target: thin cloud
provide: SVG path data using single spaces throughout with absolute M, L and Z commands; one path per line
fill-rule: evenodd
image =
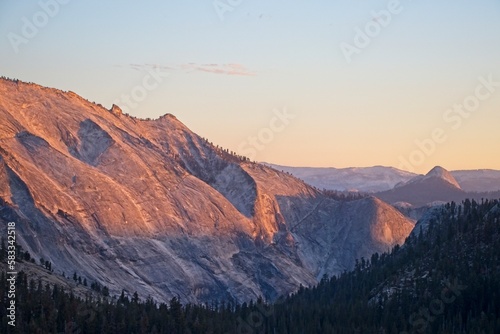
M 252 76 L 256 75 L 256 73 L 247 69 L 244 65 L 240 64 L 200 64 L 196 64 L 190 63 L 188 67 L 191 69 L 203 72 L 218 74 L 230 75 L 239 76 Z
M 175 68 L 168 66 L 161 65 L 155 64 L 129 64 L 128 67 L 138 71 L 142 71 L 150 69 L 158 69 L 171 71 L 176 69 Z
M 128 64 L 127 68 L 128 67 L 135 70 L 142 71 L 150 69 L 159 69 L 167 71 L 184 71 L 191 72 L 196 71 L 208 73 L 225 75 L 236 76 L 253 76 L 257 73 L 248 69 L 244 65 L 235 63 L 223 64 L 211 63 L 207 64 L 187 63 L 175 66 L 168 66 L 156 64 Z

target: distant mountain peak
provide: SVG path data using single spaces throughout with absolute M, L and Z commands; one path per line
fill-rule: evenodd
M 442 179 L 446 181 L 457 188 L 461 189 L 461 188 L 459 184 L 450 172 L 440 166 L 436 166 L 430 170 L 425 176 L 424 179 L 427 179 L 432 177 L 436 177 Z
M 439 176 L 443 175 L 449 172 L 446 169 L 440 166 L 435 166 L 425 175 L 428 176 Z
M 436 166 L 426 174 L 416 176 L 405 183 L 401 183 L 397 185 L 391 190 L 378 193 L 376 196 L 389 203 L 406 202 L 416 207 L 439 204 L 453 200 L 458 201 L 464 198 L 466 193 L 462 190 L 459 184 L 449 171 L 439 166 Z

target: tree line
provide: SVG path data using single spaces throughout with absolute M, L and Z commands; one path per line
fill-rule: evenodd
M 43 285 L 41 281 L 30 280 L 22 271 L 17 278 L 18 326 L 14 329 L 7 327 L 4 304 L 0 306 L 1 320 L 0 332 L 5 333 L 275 333 L 381 333 L 394 334 L 417 333 L 500 333 L 500 202 L 496 200 L 466 200 L 459 204 L 452 202 L 444 206 L 425 224 L 419 224 L 403 246 L 396 246 L 388 253 L 372 255 L 370 259 L 359 259 L 353 270 L 331 277 L 324 277 L 317 286 L 310 288 L 301 287 L 297 292 L 270 303 L 261 299 L 241 304 L 222 302 L 200 305 L 182 304 L 180 298 L 173 298 L 167 303 L 157 303 L 151 297 L 141 300 L 136 292 L 130 297 L 124 290 L 119 297 L 78 297 L 58 286 Z M 0 289 L 1 303 L 5 302 L 6 285 L 5 273 L 1 273 Z

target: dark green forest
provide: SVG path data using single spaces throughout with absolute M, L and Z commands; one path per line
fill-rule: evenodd
M 18 273 L 16 285 L 16 328 L 9 326 L 6 314 L 8 287 L 6 273 L 2 273 L 0 283 L 0 297 L 1 333 L 274 333 L 500 333 L 500 205 L 498 200 L 477 202 L 466 200 L 459 204 L 451 202 L 440 209 L 424 224 L 417 225 L 415 233 L 408 238 L 404 246 L 396 246 L 390 253 L 373 255 L 370 259 L 360 259 L 353 270 L 334 277 L 324 277 L 315 288 L 303 288 L 289 296 L 285 296 L 271 304 L 260 299 L 239 305 L 221 302 L 215 302 L 209 305 L 183 305 L 181 300 L 174 298 L 167 303 L 158 303 L 149 298 L 141 299 L 135 294 L 129 297 L 124 294 L 115 298 L 105 296 L 81 298 L 68 291 L 31 280 L 22 272 Z M 18 261 L 26 261 L 26 254 L 19 252 Z

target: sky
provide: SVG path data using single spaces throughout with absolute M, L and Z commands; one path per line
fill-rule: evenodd
M 139 1 L 53 0 L 26 1 L 0 0 L 0 75 L 74 92 L 109 109 L 114 102 L 131 115 L 142 118 L 156 118 L 170 112 L 195 132 L 214 143 L 255 160 L 291 166 L 340 167 L 390 166 L 421 173 L 439 164 L 449 170 L 486 168 L 500 169 L 500 18 L 500 0 L 426 0 L 377 1 L 343 0 L 334 1 L 230 0 Z

